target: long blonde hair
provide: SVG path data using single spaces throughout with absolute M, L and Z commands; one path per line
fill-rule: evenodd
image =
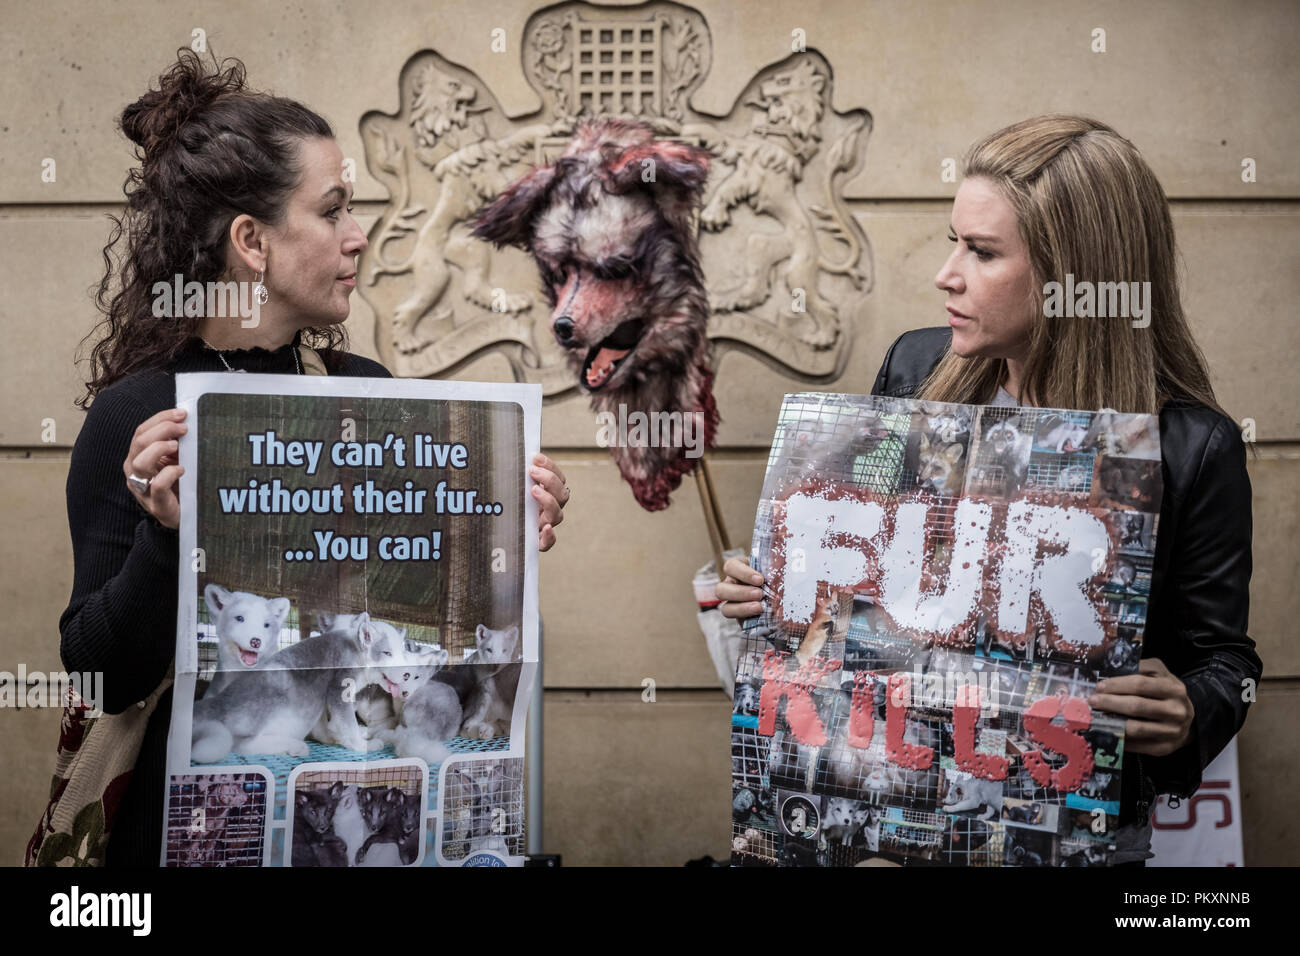
M 1175 238 L 1167 199 L 1157 179 L 1132 143 L 1104 124 L 1084 117 L 1055 114 L 1029 119 L 1004 128 L 975 144 L 966 156 L 963 176 L 989 180 L 1016 210 L 1021 238 L 1028 248 L 1033 278 L 1033 316 L 1022 383 L 1022 399 L 1040 406 L 1092 410 L 1108 407 L 1124 412 L 1154 413 L 1171 400 L 1198 403 L 1222 412 L 1211 387 L 1206 361 L 1186 322 L 1178 291 Z M 1130 317 L 1084 318 L 1045 318 L 1043 285 L 1050 281 L 1065 283 L 1067 272 L 1077 282 L 1150 282 L 1148 327 L 1134 328 Z M 975 404 L 988 402 L 1006 374 L 1004 359 L 960 357 L 949 351 L 918 391 L 917 398 Z

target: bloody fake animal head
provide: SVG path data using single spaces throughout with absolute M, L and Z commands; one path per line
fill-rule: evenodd
M 552 312 L 549 328 L 598 412 L 608 412 L 614 422 L 650 422 L 644 441 L 619 433 L 611 451 L 638 501 L 649 510 L 660 510 L 702 452 L 714 445 L 718 416 L 711 389 L 712 373 L 706 329 L 708 311 L 692 220 L 708 175 L 709 153 L 690 144 L 656 139 L 649 126 L 617 120 L 598 120 L 579 125 L 566 152 L 550 166 L 535 169 L 506 189 L 476 217 L 474 235 L 498 246 L 515 245 L 529 251 L 537 264 Z

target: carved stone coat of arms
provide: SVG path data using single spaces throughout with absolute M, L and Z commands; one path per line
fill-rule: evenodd
M 469 235 L 472 216 L 521 174 L 560 155 L 577 123 L 594 116 L 628 117 L 651 125 L 659 135 L 704 146 L 715 158 L 697 228 L 710 305 L 709 335 L 716 359 L 729 349 L 740 349 L 801 380 L 832 381 L 840 376 L 873 274 L 870 243 L 843 201 L 843 184 L 862 168 L 872 117 L 863 108 L 840 113 L 831 107 L 832 70 L 816 50 L 799 51 L 758 71 L 725 116 L 708 115 L 692 108 L 691 97 L 711 69 L 709 26 L 697 11 L 671 2 L 653 2 L 630 8 L 566 2 L 537 11 L 527 20 L 522 39 L 522 70 L 544 105 L 530 116 L 508 118 L 487 85 L 473 73 L 432 49 L 417 53 L 401 68 L 399 113 L 368 112 L 360 120 L 368 169 L 390 192 L 390 202 L 374 227 L 360 265 L 359 290 L 376 312 L 376 349 L 394 375 L 422 378 L 447 373 L 490 351 L 506 355 L 516 380 L 542 384 L 546 396 L 558 397 L 577 386 L 549 329 L 549 312 L 538 293 L 536 272 L 520 252 L 498 251 Z

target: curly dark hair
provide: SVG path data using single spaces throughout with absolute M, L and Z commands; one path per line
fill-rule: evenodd
M 212 72 L 195 51 L 181 47 L 177 62 L 160 77 L 160 85 L 125 108 L 119 120 L 120 129 L 136 145 L 135 156 L 142 166 L 130 170 L 124 183 L 126 206 L 123 217 L 108 216 L 116 228 L 102 251 L 105 271 L 94 300 L 105 317 L 81 342 L 104 330 L 91 353 L 91 378 L 76 405 L 85 409 L 97 392 L 134 371 L 168 365 L 197 332 L 200 317 L 155 318 L 152 311 L 152 287 L 180 273 L 189 281 L 217 281 L 226 270 L 225 256 L 230 223 L 245 213 L 269 225 L 282 224 L 288 198 L 300 180 L 299 146 L 304 139 L 335 136 L 328 121 L 297 101 L 246 88 L 244 63 L 233 57 L 214 64 Z M 309 327 L 302 331 L 303 344 L 345 350 L 348 338 L 341 326 Z M 125 234 L 125 250 L 114 250 Z

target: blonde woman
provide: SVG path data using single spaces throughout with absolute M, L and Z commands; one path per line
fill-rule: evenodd
M 951 215 L 952 252 L 934 280 L 945 295 L 949 327 L 906 332 L 889 348 L 871 393 L 947 402 L 1159 413 L 1164 487 L 1139 673 L 1100 682 L 1092 706 L 1125 717 L 1125 760 L 1115 863 L 1140 864 L 1149 857 L 1151 808 L 1158 792 L 1187 797 L 1199 786 L 1202 771 L 1240 729 L 1247 714 L 1242 689 L 1261 677 L 1262 665 L 1246 632 L 1251 565 L 1251 493 L 1241 432 L 1214 399 L 1206 362 L 1187 325 L 1177 286 L 1174 230 L 1165 193 L 1134 145 L 1104 124 L 1077 116 L 1049 115 L 1026 120 L 993 133 L 970 149 Z M 1050 283 L 1126 282 L 1148 291 L 1122 315 L 1064 318 L 1053 304 Z M 744 619 L 760 611 L 762 577 L 742 559 L 728 560 L 717 593 L 725 616 Z

